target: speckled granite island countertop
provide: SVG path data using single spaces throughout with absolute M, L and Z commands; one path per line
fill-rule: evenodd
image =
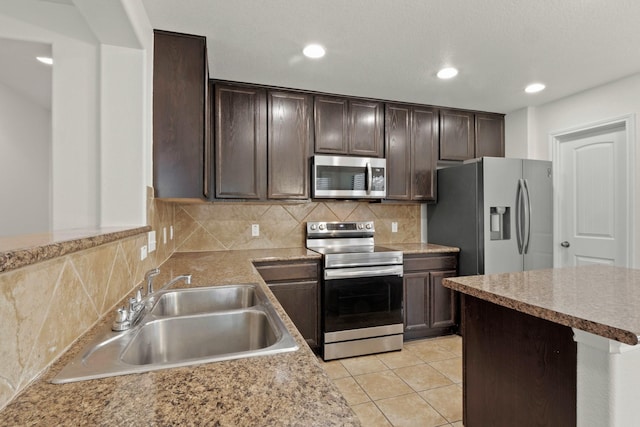
M 45 373 L 7 406 L 0 414 L 0 426 L 32 425 L 53 426 L 108 425 L 177 426 L 360 426 L 359 422 L 342 395 L 334 385 L 280 306 L 268 291 L 270 298 L 300 347 L 296 352 L 226 361 L 59 385 L 48 382 L 106 324 L 113 320 L 108 317 L 86 334 Z M 193 274 L 192 286 L 206 286 L 214 284 L 255 283 L 266 286 L 252 264 L 252 260 L 279 260 L 320 259 L 318 254 L 302 249 L 288 249 L 189 253 L 176 253 L 161 266 L 161 275 L 156 278 L 156 284 L 166 283 L 171 277 L 185 273 Z
M 639 343 L 640 324 L 640 270 L 599 265 L 585 266 L 477 276 L 469 276 L 444 279 L 443 285 L 460 292 L 530 315 L 634 346 Z

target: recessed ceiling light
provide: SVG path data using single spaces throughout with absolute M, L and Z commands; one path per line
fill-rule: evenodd
M 450 67 L 449 67 L 441 69 L 437 74 L 437 77 L 441 79 L 449 79 L 454 77 L 458 74 L 458 70 L 456 68 Z
M 546 86 L 544 84 L 540 83 L 531 83 L 533 84 L 529 84 L 525 89 L 525 92 L 530 93 L 536 93 L 541 91 L 545 89 Z
M 303 54 L 308 57 L 311 58 L 320 58 L 324 56 L 325 54 L 325 50 L 321 45 L 315 44 L 308 44 L 303 50 Z
M 49 65 L 52 65 L 53 63 L 53 59 L 50 57 L 46 57 L 40 56 L 35 58 L 42 63 Z

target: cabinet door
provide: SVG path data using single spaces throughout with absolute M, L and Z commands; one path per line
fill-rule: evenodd
M 319 287 L 317 281 L 301 281 L 276 284 L 269 284 L 269 287 L 297 328 L 308 343 L 310 347 L 315 348 L 319 347 L 319 339 L 320 335 L 319 324 Z
M 216 198 L 264 199 L 266 195 L 266 147 L 267 141 L 266 94 L 264 89 L 229 85 L 215 85 L 215 176 Z
M 309 197 L 309 178 L 308 168 L 310 152 L 310 123 L 311 97 L 307 95 L 298 93 L 269 91 L 268 95 L 269 119 L 268 157 L 268 199 L 305 199 Z
M 474 114 L 467 112 L 455 110 L 440 110 L 440 160 L 465 160 L 474 158 Z
M 385 148 L 387 164 L 387 199 L 398 200 L 410 200 L 411 196 L 411 152 L 410 107 L 399 105 L 387 104 L 385 112 Z
M 314 101 L 314 110 L 315 152 L 329 154 L 347 154 L 348 148 L 348 103 L 346 99 L 334 97 L 315 96 Z
M 504 116 L 500 114 L 475 114 L 475 157 L 481 157 L 485 156 L 496 157 L 504 157 Z
M 159 198 L 202 198 L 206 196 L 208 182 L 205 178 L 205 159 L 208 152 L 208 141 L 205 137 L 205 109 L 207 86 L 206 39 L 202 37 L 180 34 L 154 31 L 153 107 L 153 176 L 155 196 Z
M 409 273 L 404 275 L 404 339 L 422 338 L 428 335 L 429 323 L 429 317 L 428 313 L 429 307 L 428 303 L 429 281 L 429 272 L 422 272 L 418 273 Z
M 411 190 L 411 200 L 427 201 L 436 199 L 436 167 L 438 155 L 438 111 L 434 108 L 422 108 L 416 107 L 413 109 L 411 129 L 411 177 L 412 181 Z
M 355 100 L 349 100 L 349 154 L 362 156 L 375 157 L 384 157 L 382 136 L 383 126 L 382 120 L 383 116 L 383 104 L 378 102 L 374 102 Z
M 447 277 L 452 277 L 456 275 L 456 270 L 442 271 L 431 272 L 429 284 L 430 289 L 429 294 L 429 326 L 432 328 L 451 327 L 455 325 L 456 308 L 455 299 L 455 293 L 451 289 L 447 288 L 442 285 L 442 280 Z

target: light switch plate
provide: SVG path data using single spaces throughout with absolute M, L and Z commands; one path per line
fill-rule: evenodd
M 252 237 L 258 237 L 260 233 L 259 226 L 259 224 L 252 224 L 251 229 Z
M 397 233 L 398 231 L 398 223 L 396 222 L 392 222 L 391 225 L 391 230 L 393 233 Z
M 167 242 L 167 232 L 166 227 L 163 227 L 162 232 L 163 230 L 163 244 L 166 244 Z
M 170 227 L 170 240 L 173 240 L 174 236 L 174 229 L 172 225 Z
M 155 251 L 156 249 L 156 234 L 155 230 L 148 232 L 148 252 L 150 253 Z
M 140 248 L 140 260 L 142 261 L 147 258 L 147 247 L 148 246 L 144 245 Z

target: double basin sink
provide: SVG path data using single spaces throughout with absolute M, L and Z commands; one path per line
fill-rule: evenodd
M 232 285 L 160 291 L 153 295 L 139 323 L 130 329 L 123 332 L 106 331 L 83 349 L 51 382 L 64 383 L 183 366 L 293 351 L 299 348 L 263 290 L 256 284 L 238 284 Z

